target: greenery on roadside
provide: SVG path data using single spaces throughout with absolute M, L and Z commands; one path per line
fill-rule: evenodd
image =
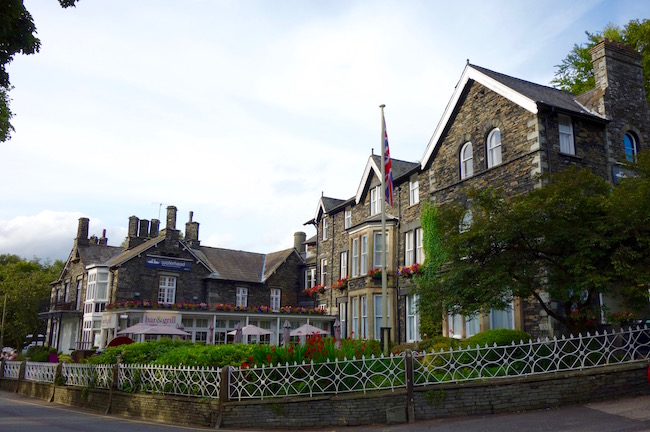
M 39 329 L 38 315 L 40 303 L 50 297 L 51 291 L 50 283 L 58 278 L 64 265 L 59 259 L 52 264 L 48 262 L 42 262 L 38 259 L 27 260 L 15 255 L 1 254 L 0 259 L 0 315 L 2 312 L 6 295 L 6 310 L 3 346 L 11 346 L 20 351 L 27 335 L 31 334 L 36 335 Z

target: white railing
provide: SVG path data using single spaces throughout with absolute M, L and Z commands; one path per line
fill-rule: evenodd
M 59 364 L 54 363 L 28 362 L 30 361 L 26 362 L 25 373 L 24 379 L 27 381 L 53 383 L 55 378 L 56 370 Z
M 230 368 L 229 379 L 229 400 L 256 399 L 301 395 L 310 397 L 318 395 L 350 392 L 400 388 L 405 386 L 405 357 L 401 355 L 391 357 L 375 357 L 346 360 L 321 363 L 313 363 L 291 364 L 245 368 Z
M 4 365 L 4 369 L 3 376 L 10 379 L 20 379 L 20 367 L 22 362 L 18 361 L 6 361 Z
M 62 363 L 62 376 L 65 378 L 64 381 L 66 385 L 83 387 L 93 387 L 106 389 L 110 388 L 112 375 L 112 365 L 106 365 L 80 364 L 68 363 Z
M 413 358 L 414 385 L 426 385 L 447 382 L 458 382 L 482 379 L 541 374 L 562 371 L 577 370 L 610 364 L 624 363 L 650 358 L 650 330 L 638 328 L 615 333 L 607 333 L 583 336 L 557 338 L 525 342 L 506 346 L 478 347 L 427 353 L 414 353 Z
M 119 365 L 117 385 L 119 389 L 126 392 L 140 392 L 218 398 L 219 394 L 221 368 L 180 367 L 149 365 Z

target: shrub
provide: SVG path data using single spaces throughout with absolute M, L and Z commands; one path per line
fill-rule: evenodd
M 528 342 L 531 338 L 530 334 L 526 332 L 518 330 L 502 329 L 495 329 L 481 332 L 471 337 L 466 339 L 459 344 L 463 347 L 484 347 L 485 345 L 492 346 L 496 344 L 497 346 L 510 345 L 514 342 L 516 345 L 521 341 Z

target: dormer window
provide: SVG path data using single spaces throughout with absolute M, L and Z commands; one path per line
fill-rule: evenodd
M 572 121 L 571 117 L 565 115 L 559 114 L 558 116 L 559 132 L 560 152 L 565 154 L 576 155 L 575 150 L 573 132 Z
M 461 179 L 467 178 L 473 175 L 473 150 L 471 142 L 467 142 L 462 146 L 460 153 L 460 163 Z
M 417 175 L 414 175 L 410 178 L 409 183 L 409 205 L 413 205 L 419 203 L 419 183 Z
M 487 169 L 497 165 L 501 164 L 502 160 L 501 145 L 501 140 L 500 131 L 497 127 L 489 133 L 486 143 L 487 157 Z
M 345 229 L 349 229 L 351 226 L 351 218 L 352 220 L 351 213 L 351 209 L 346 209 L 344 215 L 344 227 Z
M 374 215 L 379 213 L 380 211 L 381 204 L 380 199 L 380 187 L 378 186 L 376 187 L 371 189 L 370 192 L 370 215 Z

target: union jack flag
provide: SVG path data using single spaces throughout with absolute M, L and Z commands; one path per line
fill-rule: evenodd
M 388 204 L 393 205 L 393 184 L 392 167 L 390 157 L 389 146 L 386 129 L 385 120 L 382 110 L 382 125 L 383 129 L 384 149 L 384 173 L 385 195 L 385 199 Z

